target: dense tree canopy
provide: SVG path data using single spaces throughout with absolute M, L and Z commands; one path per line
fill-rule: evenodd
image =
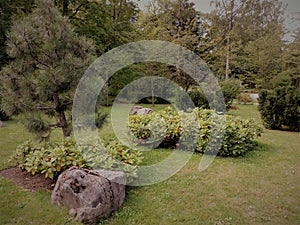
M 137 40 L 149 40 L 153 39 L 173 42 L 183 46 L 195 52 L 206 61 L 214 73 L 219 79 L 238 78 L 246 88 L 273 88 L 275 84 L 289 83 L 291 79 L 299 77 L 300 69 L 299 53 L 300 49 L 299 29 L 294 36 L 294 41 L 288 43 L 284 41 L 285 29 L 283 21 L 285 11 L 285 7 L 280 0 L 215 0 L 211 1 L 212 10 L 209 14 L 197 11 L 192 0 L 151 0 L 145 10 L 141 11 L 133 0 L 48 0 L 28 1 L 18 0 L 14 1 L 2 0 L 0 4 L 0 58 L 1 78 L 0 107 L 10 114 L 33 112 L 31 119 L 36 122 L 33 128 L 39 128 L 47 133 L 53 127 L 65 127 L 64 134 L 69 136 L 70 132 L 67 122 L 67 112 L 71 105 L 72 95 L 82 72 L 91 61 L 91 51 L 98 57 L 113 48 Z M 133 65 L 123 69 L 108 81 L 107 87 L 102 93 L 101 98 L 107 106 L 110 99 L 114 98 L 123 87 L 135 79 L 145 76 L 157 75 L 166 77 L 176 82 L 186 90 L 190 89 L 194 84 L 193 80 L 181 71 L 174 67 L 153 62 Z M 51 115 L 56 115 L 57 123 L 44 120 L 40 113 Z
M 15 59 L 1 71 L 1 83 L 3 83 L 1 94 L 3 98 L 3 108 L 10 114 L 26 113 L 27 128 L 32 131 L 37 131 L 41 133 L 48 134 L 51 129 L 55 127 L 61 127 L 65 137 L 70 135 L 70 125 L 65 111 L 72 105 L 74 91 L 80 78 L 87 67 L 92 61 L 91 54 L 93 50 L 93 44 L 85 39 L 75 34 L 67 19 L 63 17 L 50 1 L 44 0 L 39 0 L 36 7 L 32 13 L 14 22 L 8 37 L 7 46 L 8 54 Z M 46 120 L 43 115 L 54 117 L 56 121 Z

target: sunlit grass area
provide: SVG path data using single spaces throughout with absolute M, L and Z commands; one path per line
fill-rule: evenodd
M 181 171 L 167 180 L 150 186 L 138 187 L 128 187 L 126 200 L 121 210 L 114 213 L 109 219 L 103 220 L 100 224 L 191 224 L 300 224 L 300 181 L 299 174 L 300 168 L 299 133 L 294 132 L 265 130 L 263 136 L 257 140 L 258 147 L 244 157 L 238 158 L 225 158 L 217 157 L 208 169 L 200 173 L 198 169 L 202 155 L 194 154 L 191 159 Z M 0 178 L 0 218 L 1 224 L 77 224 L 68 217 L 67 210 L 62 210 L 50 204 L 50 193 L 45 191 L 33 192 L 25 191 L 14 185 L 6 179 Z M 17 120 L 7 121 L 5 127 L 0 129 L 1 138 L 0 143 L 1 169 L 13 165 L 6 160 L 13 154 L 16 145 L 31 137 Z M 253 117 L 260 120 L 256 105 L 236 105 L 240 110 L 230 110 L 229 114 L 246 118 Z M 144 154 L 144 164 L 156 163 L 169 155 L 172 150 L 158 149 Z M 114 135 L 109 118 L 108 121 L 100 132 L 100 135 Z

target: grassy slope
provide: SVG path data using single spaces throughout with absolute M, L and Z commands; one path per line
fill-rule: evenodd
M 300 169 L 299 160 L 300 156 L 299 149 L 299 133 L 266 130 L 259 140 L 259 147 L 244 158 L 222 158 L 218 157 L 208 169 L 201 173 L 197 170 L 202 155 L 195 154 L 187 165 L 177 174 L 166 181 L 150 186 L 134 188 L 128 188 L 127 198 L 122 209 L 114 214 L 110 219 L 101 222 L 105 224 L 245 224 L 300 224 L 300 184 L 299 173 Z M 61 211 L 50 204 L 50 193 L 44 192 L 31 193 L 19 189 L 6 180 L 0 178 L 0 218 L 1 224 L 74 224 L 67 215 L 66 210 Z M 7 157 L 11 155 L 16 145 L 26 139 L 28 135 L 22 131 L 21 126 L 12 121 L 6 127 L 0 129 L 1 138 L 0 143 L 0 164 L 2 168 L 9 165 L 5 163 Z M 230 112 L 230 114 L 239 115 L 245 118 L 252 117 L 260 118 L 255 106 L 241 105 L 239 110 Z M 147 161 L 155 161 L 166 156 L 169 152 L 158 150 L 146 156 Z M 111 133 L 111 128 L 108 124 L 101 133 Z
M 104 223 L 109 224 L 300 224 L 300 210 L 299 206 L 300 196 L 299 189 L 300 185 L 299 172 L 299 133 L 266 130 L 263 137 L 259 139 L 259 147 L 245 157 L 235 159 L 218 157 L 208 169 L 201 173 L 197 170 L 202 155 L 194 155 L 189 163 L 176 175 L 164 182 L 147 187 L 133 188 L 129 190 L 124 208 Z M 228 112 L 230 114 L 239 115 L 245 118 L 254 117 L 259 121 L 259 115 L 255 106 L 247 105 L 240 105 L 240 110 Z M 156 158 L 161 153 L 156 153 L 151 158 Z

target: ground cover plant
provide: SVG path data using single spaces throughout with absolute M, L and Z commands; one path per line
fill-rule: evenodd
M 299 133 L 290 132 L 265 130 L 263 136 L 258 139 L 258 147 L 242 158 L 224 158 L 218 157 L 208 169 L 201 173 L 197 170 L 202 154 L 195 154 L 188 163 L 178 174 L 163 182 L 150 186 L 134 188 L 128 188 L 126 200 L 122 209 L 114 214 L 108 220 L 104 220 L 99 224 L 298 224 L 300 220 L 299 215 L 299 202 L 300 198 L 299 191 L 300 181 L 297 175 L 299 169 Z M 2 224 L 76 224 L 68 215 L 66 210 L 62 210 L 50 204 L 50 193 L 46 191 L 30 192 L 23 190 L 4 178 L 0 178 L 0 219 Z M 7 122 L 5 127 L 0 129 L 1 141 L 0 139 L 1 169 L 14 164 L 7 164 L 7 158 L 13 154 L 17 145 L 30 137 L 23 129 L 21 124 L 15 120 Z M 238 115 L 245 119 L 253 117 L 259 120 L 259 114 L 255 105 L 234 105 L 240 109 L 228 112 L 232 115 Z M 145 158 L 143 164 L 152 164 L 160 161 L 169 155 L 172 150 L 158 149 L 144 154 Z M 100 132 L 100 135 L 112 133 L 112 129 L 109 121 Z M 53 139 L 59 140 L 58 136 Z
M 127 177 L 127 183 L 129 183 L 136 177 L 137 165 L 141 162 L 142 158 L 141 153 L 121 144 L 117 141 L 113 140 L 105 144 L 105 148 L 102 148 L 98 142 L 78 145 L 73 139 L 67 138 L 58 143 L 52 142 L 35 143 L 30 141 L 27 141 L 20 145 L 18 145 L 13 158 L 21 169 L 25 170 L 33 175 L 37 173 L 41 173 L 45 175 L 45 178 L 48 178 L 56 180 L 61 173 L 71 167 L 76 166 L 84 168 L 104 169 L 117 170 L 121 170 L 125 172 Z

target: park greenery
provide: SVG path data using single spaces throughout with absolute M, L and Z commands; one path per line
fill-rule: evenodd
M 78 146 L 72 139 L 65 139 L 60 143 L 54 143 L 44 142 L 39 144 L 27 141 L 17 147 L 15 155 L 13 156 L 13 160 L 15 160 L 19 167 L 25 170 L 33 175 L 37 173 L 45 174 L 45 178 L 57 179 L 60 173 L 73 166 L 78 166 L 84 168 L 97 168 L 115 170 L 121 170 L 125 172 L 127 176 L 127 182 L 130 183 L 130 181 L 136 177 L 137 165 L 141 163 L 142 159 L 141 153 L 121 144 L 116 141 L 112 141 L 106 144 L 104 149 L 99 143 L 87 144 Z
M 22 114 L 28 130 L 48 139 L 54 128 L 61 128 L 65 137 L 71 135 L 71 120 L 70 111 L 76 86 L 85 69 L 94 59 L 117 46 L 135 41 L 149 39 L 163 40 L 179 44 L 195 52 L 207 63 L 221 84 L 228 109 L 238 91 L 237 84 L 228 85 L 229 79 L 238 79 L 244 89 L 251 89 L 256 92 L 271 90 L 285 83 L 293 83 L 295 89 L 299 88 L 299 42 L 300 29 L 295 30 L 293 40 L 288 42 L 284 40 L 286 29 L 284 25 L 284 16 L 286 7 L 280 0 L 270 0 L 238 1 L 232 0 L 220 1 L 211 1 L 213 11 L 206 13 L 196 10 L 193 1 L 151 0 L 144 10 L 140 10 L 134 1 L 116 0 L 112 1 L 62 0 L 13 1 L 3 0 L 1 4 L 1 25 L 0 42 L 1 92 L 0 97 L 1 119 L 6 119 L 10 116 Z M 178 68 L 153 62 L 131 65 L 121 70 L 108 81 L 99 98 L 99 104 L 108 106 L 123 87 L 134 80 L 148 75 L 162 76 L 174 81 L 191 94 L 197 107 L 208 108 L 207 103 L 191 78 Z M 296 123 L 299 127 L 299 117 L 295 116 Z M 299 96 L 292 97 L 298 103 Z M 279 128 L 273 125 L 268 127 Z M 291 123 L 285 123 L 288 127 Z
M 296 188 L 299 181 L 283 171 L 288 167 L 290 172 L 297 170 L 296 161 L 291 155 L 299 153 L 295 149 L 298 134 L 290 131 L 300 132 L 300 28 L 294 31 L 292 40 L 285 40 L 286 30 L 284 23 L 286 7 L 280 0 L 211 0 L 212 11 L 205 13 L 197 10 L 191 0 L 151 0 L 142 11 L 134 0 L 1 0 L 0 5 L 0 121 L 7 121 L 2 129 L 0 145 L 1 169 L 17 165 L 31 174 L 41 173 L 55 181 L 61 172 L 72 166 L 121 170 L 125 171 L 128 183 L 137 177 L 138 166 L 158 162 L 175 148 L 197 152 L 192 161 L 182 173 L 164 183 L 152 188 L 128 190 L 131 195 L 120 213 L 115 213 L 115 218 L 102 222 L 111 224 L 134 223 L 144 224 L 142 214 L 149 224 L 162 222 L 155 220 L 163 215 L 155 210 L 162 208 L 168 213 L 165 224 L 179 223 L 196 224 L 200 222 L 190 214 L 194 210 L 213 224 L 244 223 L 248 220 L 253 224 L 269 223 L 297 223 L 297 209 L 293 209 L 299 199 Z M 95 122 L 102 144 L 95 142 L 79 146 L 73 139 L 72 116 L 73 97 L 80 79 L 90 64 L 100 56 L 118 46 L 140 40 L 162 40 L 180 45 L 194 52 L 205 61 L 219 82 L 224 100 L 227 111 L 222 113 L 210 109 L 207 97 L 192 78 L 176 67 L 155 62 L 136 63 L 120 70 L 108 80 L 99 95 L 95 115 Z M 174 81 L 190 96 L 195 106 L 184 111 L 175 111 L 167 100 L 154 96 L 159 92 L 163 93 L 166 88 L 163 83 L 152 82 L 152 95 L 137 102 L 153 108 L 154 112 L 148 115 L 130 115 L 127 134 L 136 145 L 128 147 L 117 140 L 109 123 L 111 106 L 123 87 L 133 81 L 148 76 L 160 76 Z M 225 177 L 234 182 L 232 171 L 240 180 L 232 185 L 224 181 L 230 190 L 222 190 L 223 184 L 212 178 L 212 184 L 194 173 L 195 162 L 202 153 L 215 154 L 214 150 L 206 149 L 217 120 L 226 117 L 226 122 L 221 126 L 224 133 L 218 153 L 217 162 L 210 171 L 219 178 Z M 266 198 L 267 209 L 260 203 L 254 202 L 250 197 L 245 199 L 258 207 L 257 211 L 239 204 L 237 200 L 227 202 L 234 205 L 232 213 L 217 210 L 207 196 L 201 198 L 215 214 L 213 218 L 208 215 L 211 211 L 198 212 L 198 205 L 192 205 L 196 190 L 202 188 L 205 193 L 212 189 L 216 192 L 218 203 L 223 204 L 225 195 L 233 197 L 232 190 L 238 191 L 238 197 L 245 189 L 250 196 Z M 178 207 L 166 209 L 170 198 L 177 198 L 174 190 L 184 192 L 181 188 L 182 183 L 191 188 L 184 206 L 177 203 L 187 215 L 180 216 Z M 135 198 L 154 199 L 157 209 L 140 204 L 134 210 Z M 24 199 L 25 194 L 14 187 L 4 179 L 0 178 L 1 187 L 15 190 Z M 5 224 L 28 222 L 28 218 L 14 219 L 2 217 Z M 254 106 L 249 93 L 259 93 L 259 107 Z M 68 224 L 71 220 L 59 221 L 54 217 L 60 213 L 53 209 L 53 216 L 47 221 Z M 185 101 L 175 92 L 168 98 L 184 105 Z M 271 181 L 275 161 L 278 165 L 278 181 Z M 277 200 L 272 194 L 280 192 L 283 201 L 275 206 L 270 203 Z M 151 146 L 157 148 L 149 153 L 142 153 L 136 149 Z M 155 194 L 163 189 L 166 193 L 157 203 Z M 234 104 L 238 96 L 238 101 L 252 104 L 243 106 Z M 17 197 L 12 198 L 5 196 L 5 201 L 19 201 Z M 268 215 L 274 210 L 283 217 Z M 287 187 L 282 184 L 283 178 L 292 185 Z M 296 192 L 296 203 L 289 195 Z M 261 193 L 252 193 L 258 185 Z M 259 185 L 266 181 L 266 189 Z M 7 210 L 0 206 L 0 214 Z M 243 110 L 231 111 L 235 107 Z M 241 215 L 239 207 L 246 213 Z M 266 137 L 260 137 L 264 130 Z M 1 159 L 12 158 L 8 162 Z M 36 224 L 42 223 L 36 218 Z M 20 120 L 25 130 L 19 125 Z M 251 170 L 256 176 L 251 177 Z M 289 201 L 287 206 L 283 203 Z
M 259 145 L 242 157 L 217 157 L 209 168 L 201 173 L 198 169 L 202 154 L 194 154 L 191 159 L 181 171 L 166 181 L 150 186 L 128 188 L 126 193 L 127 197 L 122 208 L 107 219 L 103 220 L 98 224 L 171 224 L 263 224 L 297 224 L 299 220 L 299 177 L 297 172 L 299 168 L 299 133 L 286 131 L 264 129 L 263 135 L 255 141 Z M 50 191 L 28 191 L 17 186 L 8 180 L 0 177 L 0 196 L 1 200 L 0 211 L 0 216 L 2 224 L 59 224 L 78 225 L 68 215 L 68 210 L 57 207 L 50 202 Z M 13 156 L 18 145 L 34 136 L 23 128 L 19 117 L 15 117 L 14 120 L 8 120 L 0 131 L 0 168 L 2 169 L 16 165 L 14 161 L 7 161 Z M 240 117 L 245 120 L 253 118 L 259 121 L 260 116 L 256 105 L 240 105 L 233 103 L 240 110 L 229 110 L 228 115 Z M 144 157 L 141 165 L 150 165 L 159 162 L 173 152 L 168 149 L 157 149 L 153 151 L 142 152 Z M 110 123 L 106 123 L 100 131 L 100 135 L 113 135 L 113 129 Z M 61 144 L 61 134 L 58 130 L 54 130 L 52 140 Z M 155 105 L 155 110 L 165 108 L 165 105 Z
M 203 110 L 196 108 L 190 113 L 177 112 L 173 109 L 167 108 L 165 109 L 145 116 L 143 115 L 135 115 L 130 117 L 129 128 L 134 140 L 138 138 L 140 145 L 154 145 L 158 143 L 160 148 L 166 148 L 193 149 L 193 145 L 196 152 L 212 154 L 217 150 L 219 141 L 221 142 L 221 146 L 218 155 L 227 157 L 230 156 L 235 157 L 244 155 L 255 147 L 254 139 L 260 136 L 262 132 L 262 128 L 257 122 L 252 119 L 245 120 L 238 117 L 226 116 L 226 121 L 219 130 L 224 131 L 224 138 L 219 133 L 215 133 L 215 138 L 211 137 L 213 132 L 213 128 L 218 122 L 222 116 L 218 115 L 212 110 Z M 211 139 L 213 142 L 210 146 L 208 149 L 208 144 Z

